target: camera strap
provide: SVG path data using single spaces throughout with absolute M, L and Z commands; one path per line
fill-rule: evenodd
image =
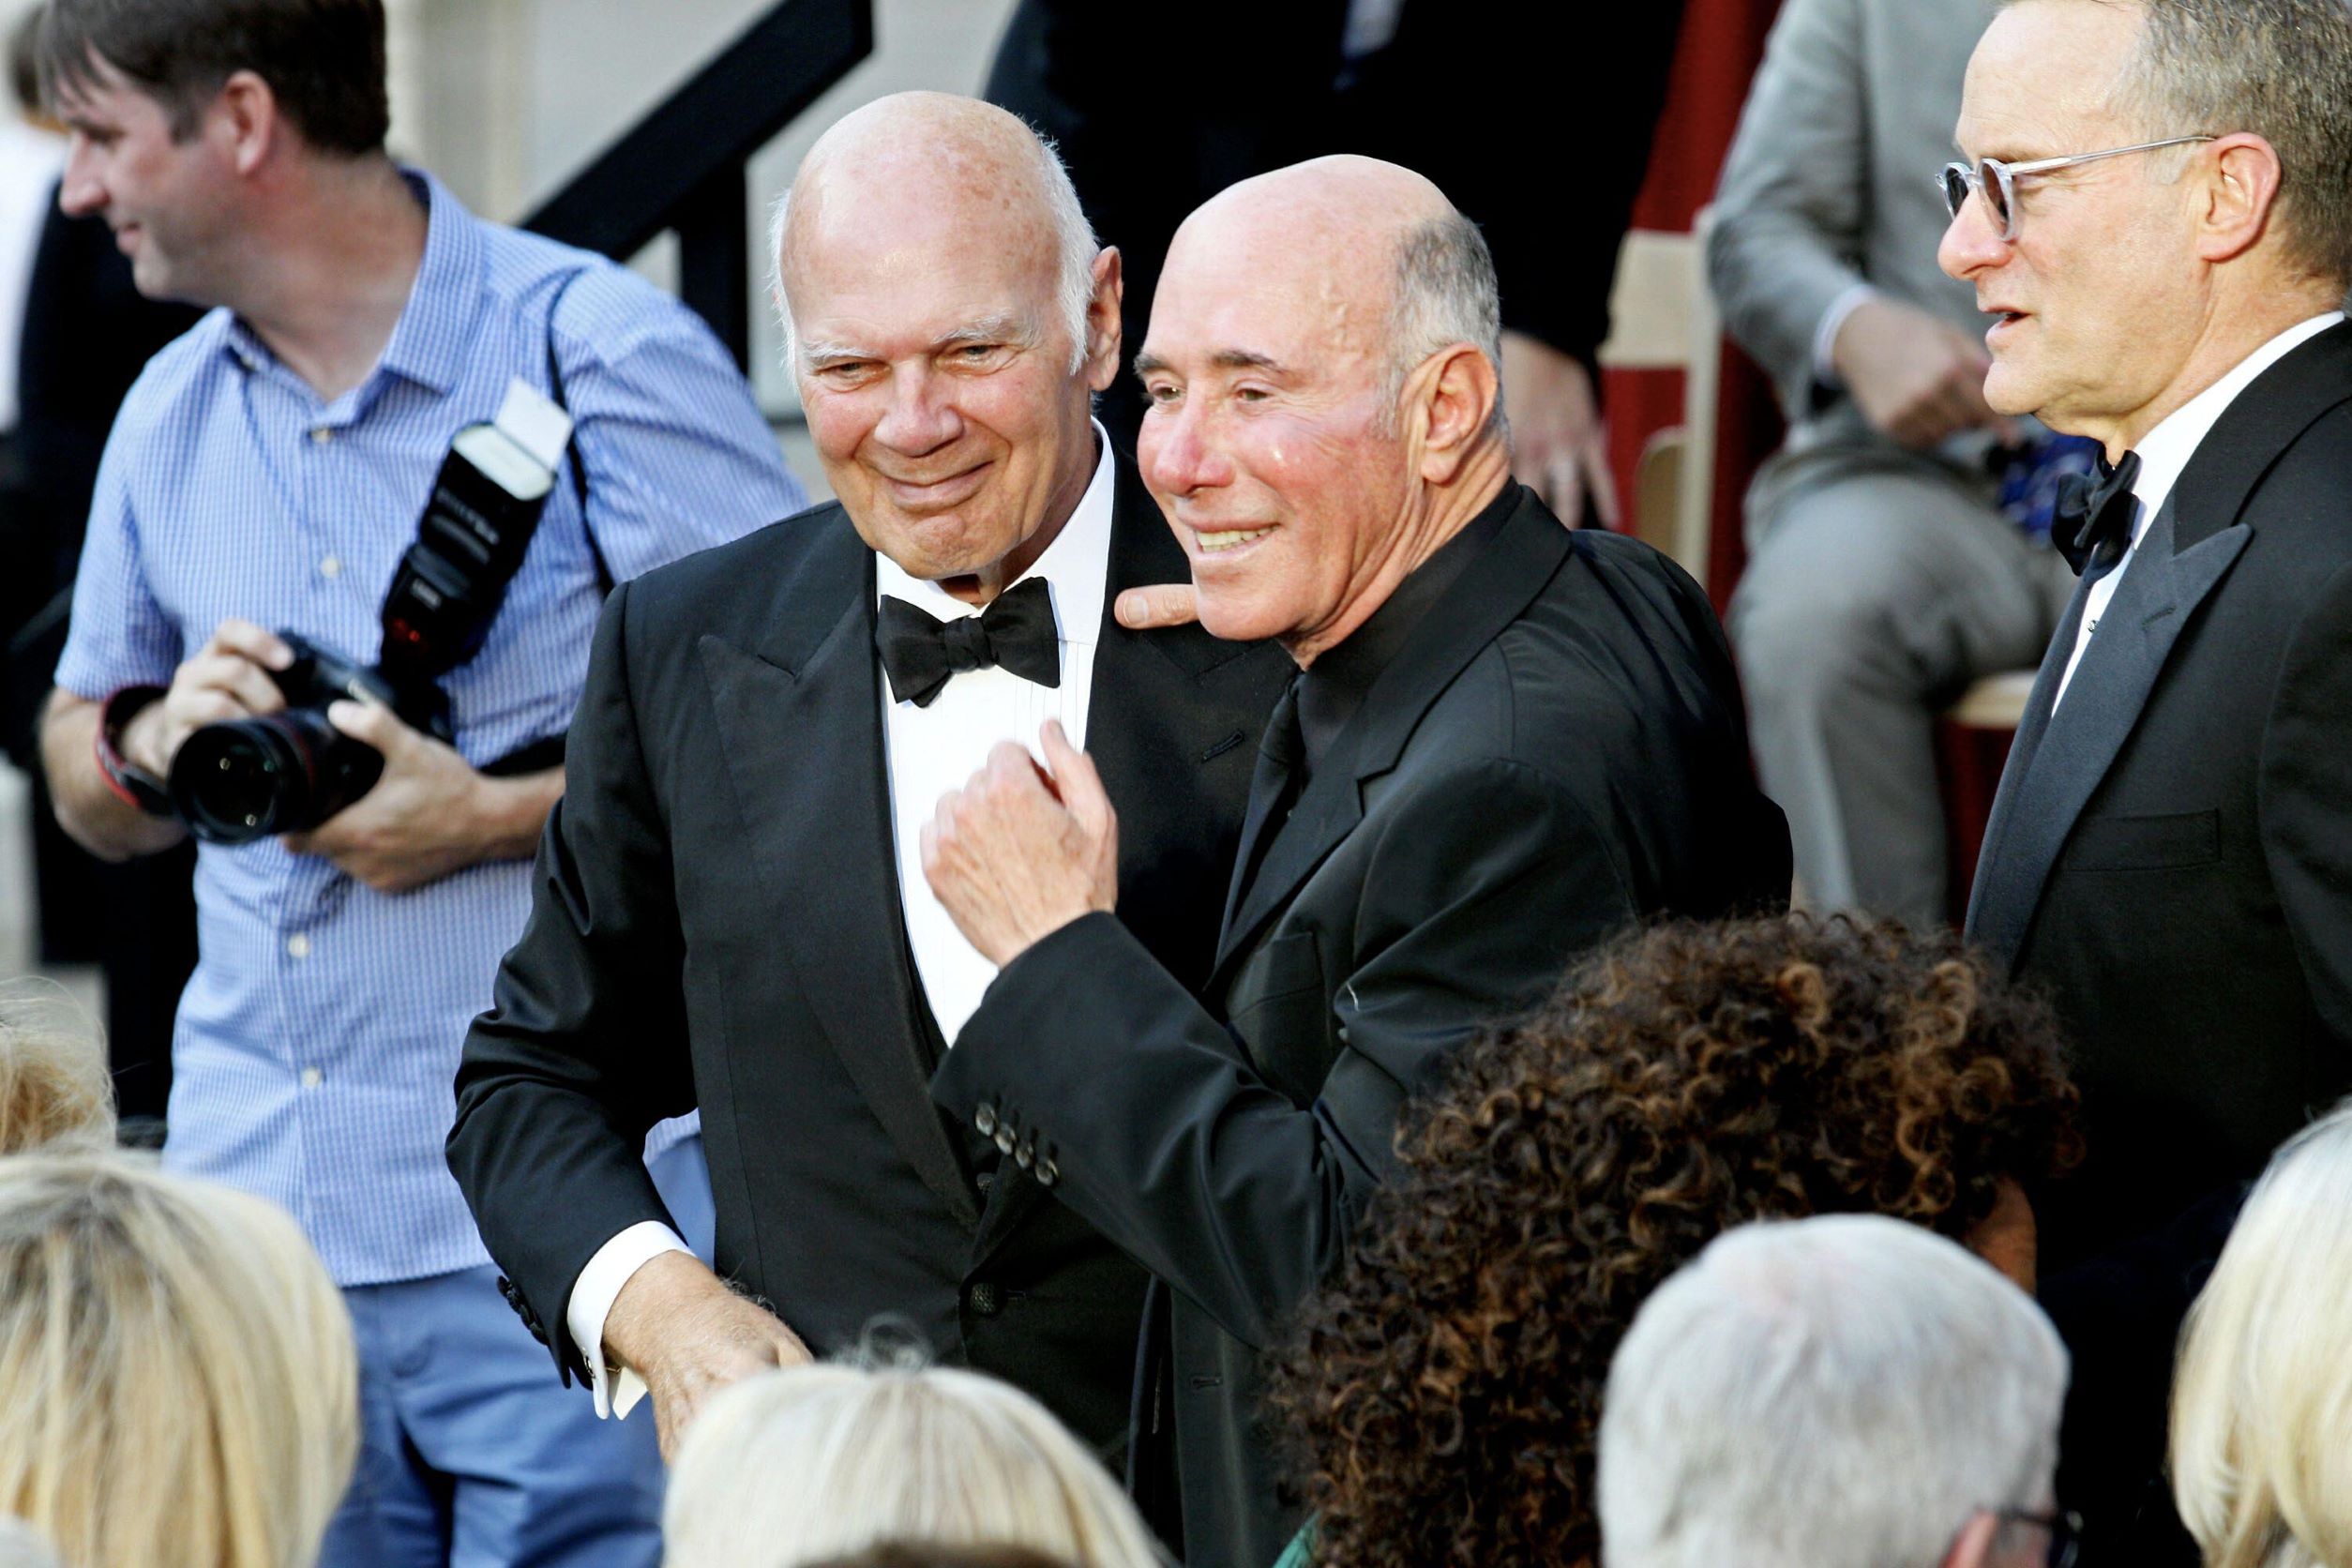
M 592 557 L 600 593 L 609 596 L 615 582 L 589 519 L 587 480 L 576 424 L 565 444 L 565 455 L 580 511 L 582 531 Z M 559 285 L 547 311 L 546 354 L 550 400 L 566 415 L 570 414 L 555 338 L 555 315 L 571 285 L 588 269 L 580 267 L 565 277 Z

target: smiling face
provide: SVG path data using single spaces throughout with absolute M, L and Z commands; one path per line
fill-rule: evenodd
M 170 110 L 100 60 L 87 87 L 61 89 L 59 111 L 70 135 L 59 204 L 69 216 L 99 215 L 114 232 L 118 247 L 131 261 L 135 284 L 145 297 L 210 305 L 223 302 L 214 279 L 222 241 L 234 225 L 230 204 L 235 184 L 216 139 L 212 115 L 204 115 L 186 141 L 174 139 Z
M 988 159 L 932 139 L 921 146 L 843 152 L 796 195 L 781 265 L 797 343 L 795 369 L 811 433 L 830 484 L 867 543 L 915 576 L 939 581 L 975 577 L 992 593 L 1027 567 L 1082 495 L 1096 463 L 1089 398 L 1116 373 L 1118 276 L 1115 254 L 1098 257 L 1089 353 L 1075 372 L 1071 337 L 1058 304 L 1059 240 L 1049 211 L 1028 194 L 1035 179 L 985 167 Z
M 2060 430 L 2096 434 L 2134 426 L 2133 415 L 2165 394 L 2194 347 L 2205 311 L 2192 234 L 2197 182 L 2165 177 L 2206 151 L 2191 147 L 2135 154 L 2016 179 L 2018 237 L 2006 241 L 1985 201 L 1972 195 L 1942 237 L 1938 261 L 1947 273 L 1975 285 L 1979 305 L 1993 320 L 1985 339 L 1994 362 L 1984 390 L 1991 406 L 2004 414 L 2033 413 Z M 2055 0 L 2028 0 L 2000 11 L 1982 39 L 1968 67 L 1957 140 L 1965 157 L 2016 162 L 2079 154 L 2221 128 L 2147 126 L 2116 112 L 2109 102 L 2117 68 L 2132 54 L 2144 17 L 2139 8 Z
M 1360 625 L 1395 582 L 1418 490 L 1385 361 L 1392 239 L 1386 242 L 1310 204 L 1227 194 L 1189 219 L 1170 248 L 1137 369 L 1148 395 L 1138 447 L 1142 474 L 1189 556 L 1202 626 L 1220 639 L 1279 639 L 1304 663 Z

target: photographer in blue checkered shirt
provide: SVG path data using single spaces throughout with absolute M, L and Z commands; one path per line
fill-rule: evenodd
M 144 294 L 217 308 L 152 362 L 125 405 L 105 454 L 42 747 L 61 822 L 80 842 L 116 859 L 167 848 L 198 822 L 201 961 L 177 1014 L 166 1162 L 264 1194 L 295 1215 L 346 1292 L 361 1350 L 362 1456 L 322 1559 L 341 1568 L 419 1563 L 653 1565 L 661 1477 L 651 1425 L 598 1423 L 510 1313 L 443 1155 L 460 1044 L 530 907 L 530 858 L 564 780 L 557 748 L 580 690 L 603 593 L 610 583 L 791 514 L 805 504 L 736 369 L 698 319 L 620 267 L 474 218 L 431 178 L 388 158 L 382 0 L 53 0 L 43 38 L 46 87 L 72 135 L 62 204 L 109 220 Z M 648 1148 L 673 1214 L 708 1215 L 698 1138 Z M 230 804 L 207 818 L 192 772 Z

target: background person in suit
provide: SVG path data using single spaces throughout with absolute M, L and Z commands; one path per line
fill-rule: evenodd
M 1189 0 L 1179 20 L 1152 32 L 1153 72 L 1184 87 L 1180 94 L 1137 91 L 1134 13 L 1095 0 L 1020 0 L 999 48 L 984 95 L 1038 127 L 1063 156 L 1096 229 L 1124 258 L 1126 341 L 1141 343 L 1167 247 L 1181 221 L 1201 203 L 1234 182 L 1322 154 L 1350 152 L 1389 158 L 1425 172 L 1484 233 L 1503 290 L 1500 369 L 1514 430 L 1514 472 L 1568 521 L 1619 520 L 1597 390 L 1596 352 L 1608 331 L 1608 305 L 1621 243 L 1643 181 L 1683 10 L 1682 0 L 1664 0 L 1615 11 L 1600 29 L 1581 7 L 1481 0 Z M 1425 101 L 1431 82 L 1476 83 L 1479 135 L 1430 136 Z M 1124 379 L 1106 398 L 1103 415 L 1115 439 L 1132 450 L 1145 404 Z
M 1790 0 L 1777 19 L 1722 176 L 1708 250 L 1711 282 L 1730 334 L 1770 372 L 1791 432 L 1758 474 L 1747 499 L 1752 555 L 1729 611 L 1762 784 L 1789 815 L 1799 884 L 1810 908 L 1894 916 L 1917 927 L 1947 921 L 1947 847 L 1931 733 L 1935 714 L 1978 676 L 2035 662 L 2073 584 L 2062 559 L 1997 508 L 2000 481 L 1988 462 L 2013 430 L 1986 404 L 1981 386 L 1988 361 L 1969 292 L 1937 271 L 1934 246 L 1948 215 L 1925 172 L 1947 157 L 1968 53 L 1995 9 L 1991 0 Z
M 1996 799 L 1968 929 L 2011 970 L 2046 988 L 2077 1043 L 2088 1155 L 2081 1176 L 2043 1201 L 2045 1301 L 2077 1357 L 2062 1487 L 2084 1512 L 2107 1560 L 2186 1557 L 2158 1477 L 2167 1372 L 2180 1313 L 2212 1255 L 2240 1186 L 2309 1112 L 2352 1087 L 2352 337 L 2338 309 L 2352 270 L 2352 13 L 2338 0 L 2025 0 L 1998 15 L 1969 66 L 1942 262 L 1993 318 L 1988 401 L 2101 441 L 2115 473 L 2060 523 L 2083 577 L 2041 671 Z M 2173 1534 L 2171 1549 L 2115 1534 L 2134 1516 Z M 2038 172 L 2011 173 L 1993 160 L 2065 160 Z
M 1190 557 L 1203 626 L 1223 638 L 1278 638 L 1303 671 L 1267 727 L 1205 1006 L 1109 916 L 1127 823 L 1156 806 L 1047 731 L 1052 792 L 1019 747 L 998 746 L 982 776 L 942 807 L 924 851 L 931 885 L 981 952 L 1005 966 L 935 1081 L 942 1104 L 996 1138 L 1158 1277 L 1139 1394 L 1138 1489 L 1165 1518 L 1165 1482 L 1181 1479 L 1184 1551 L 1198 1564 L 1271 1563 L 1299 1521 L 1274 1495 L 1272 1459 L 1255 1429 L 1259 1352 L 1339 1254 L 1355 1216 L 1391 1169 L 1395 1110 L 1478 1026 L 1536 1002 L 1571 955 L 1652 912 L 1711 913 L 1786 899 L 1786 826 L 1752 784 L 1729 656 L 1697 587 L 1651 549 L 1615 535 L 1567 532 L 1531 492 L 1513 482 L 1497 384 L 1495 279 L 1479 234 L 1426 179 L 1391 164 L 1341 156 L 1244 182 L 1194 214 L 1172 248 L 1138 368 L 1148 390 L 1143 471 Z
M 825 133 L 778 215 L 779 304 L 813 435 L 839 503 L 625 587 L 607 610 L 568 756 L 571 792 L 544 843 L 533 917 L 468 1042 L 449 1155 L 490 1244 L 564 1367 L 604 1383 L 607 1355 L 648 1382 L 668 1440 L 708 1392 L 762 1366 L 851 1346 L 878 1313 L 908 1319 L 943 1358 L 993 1372 L 1033 1393 L 1093 1444 L 1113 1456 L 1123 1441 L 1143 1274 L 1076 1215 L 1045 1199 L 1052 1179 L 940 1115 L 927 1083 L 994 972 L 931 897 L 914 855 L 917 826 L 996 742 L 1051 717 L 1084 731 L 1138 812 L 1116 873 L 1127 929 L 1187 984 L 1205 979 L 1257 734 L 1289 667 L 1277 649 L 1222 644 L 1199 629 L 1130 634 L 1108 620 L 1114 593 L 1180 572 L 1183 558 L 1145 491 L 1089 420 L 1089 399 L 1119 368 L 1119 255 L 1097 249 L 1059 165 L 1013 116 L 970 99 L 912 93 L 867 105 Z M 650 1122 L 699 1105 L 716 1174 L 717 1273 L 680 1250 L 630 1149 Z

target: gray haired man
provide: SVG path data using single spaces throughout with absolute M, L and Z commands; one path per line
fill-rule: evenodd
M 2068 1358 L 2049 1319 L 2002 1274 L 1950 1240 L 1879 1215 L 1837 1215 L 1743 1227 L 1720 1237 L 1645 1304 L 1613 1361 L 1598 1442 L 1598 1499 L 1606 1568 L 2011 1568 L 2073 1561 L 2073 1529 L 2051 1506 Z

